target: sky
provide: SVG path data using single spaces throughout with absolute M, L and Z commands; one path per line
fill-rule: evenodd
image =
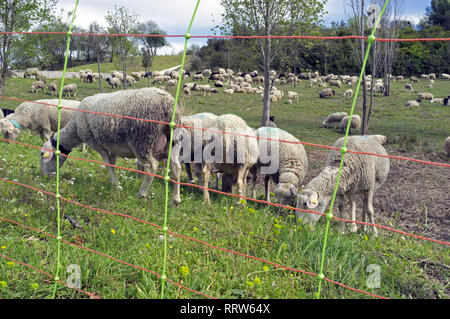
M 75 24 L 82 27 L 87 28 L 91 21 L 95 21 L 104 26 L 108 26 L 104 18 L 108 11 L 113 11 L 116 4 L 117 7 L 125 6 L 139 15 L 139 20 L 143 22 L 149 20 L 155 21 L 161 29 L 165 30 L 169 34 L 182 34 L 186 33 L 197 0 L 92 0 L 88 1 L 84 0 L 80 0 L 79 2 Z M 210 35 L 214 33 L 210 30 L 220 22 L 223 11 L 219 0 L 203 0 L 200 3 L 191 31 L 191 35 Z M 424 15 L 426 11 L 426 7 L 430 5 L 431 0 L 404 0 L 405 2 L 403 13 L 403 18 L 417 24 Z M 345 4 L 347 0 L 328 0 L 325 9 L 327 12 L 324 17 L 325 24 L 329 24 L 333 21 L 346 20 L 349 16 L 345 11 Z M 157 53 L 161 54 L 173 54 L 182 51 L 184 44 L 184 38 L 168 38 L 170 46 L 162 49 Z M 72 11 L 75 5 L 75 0 L 59 0 L 56 9 L 58 14 L 62 8 L 65 12 Z M 201 45 L 206 43 L 206 39 L 190 39 L 189 44 L 197 44 Z

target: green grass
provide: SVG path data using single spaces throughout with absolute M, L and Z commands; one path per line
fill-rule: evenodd
M 176 208 L 169 208 L 168 228 L 172 231 L 210 244 L 267 260 L 288 267 L 313 272 L 318 272 L 325 220 L 321 220 L 314 229 L 302 226 L 294 217 L 277 214 L 276 209 L 251 202 L 239 206 L 236 198 L 211 194 L 211 206 L 203 204 L 201 190 L 182 186 L 182 203 Z M 448 249 L 440 245 L 385 231 L 376 239 L 365 233 L 341 235 L 333 222 L 327 246 L 324 272 L 326 277 L 354 288 L 393 298 L 448 298 L 448 268 L 440 266 L 450 264 Z M 317 288 L 317 278 L 205 246 L 200 243 L 173 236 L 169 238 L 167 278 L 193 289 L 220 298 L 313 298 Z M 163 232 L 154 227 L 126 218 L 84 208 L 62 201 L 61 214 L 78 218 L 84 230 L 74 229 L 66 219 L 62 220 L 61 234 L 64 239 L 158 273 L 162 272 L 163 243 L 160 238 Z M 142 179 L 134 172 L 116 170 L 123 189 L 117 189 L 110 184 L 108 171 L 100 165 L 69 159 L 61 169 L 60 193 L 63 197 L 92 207 L 129 215 L 157 225 L 163 225 L 164 199 L 164 182 L 155 177 L 149 200 L 135 198 Z M 449 108 L 423 101 L 419 108 L 408 109 L 403 106 L 403 101 L 415 99 L 417 94 L 404 92 L 402 83 L 394 83 L 393 96 L 387 98 L 376 96 L 371 133 L 384 134 L 401 144 L 425 143 L 432 152 L 443 153 L 443 141 L 449 130 Z M 105 257 L 62 243 L 61 279 L 67 281 L 70 275 L 66 268 L 72 264 L 80 265 L 82 289 L 104 298 L 159 298 L 161 286 L 156 275 L 122 264 Z M 330 145 L 341 135 L 337 129 L 323 129 L 320 124 L 329 112 L 350 110 L 351 100 L 342 98 L 343 89 L 337 89 L 337 96 L 330 100 L 318 99 L 319 88 L 308 88 L 305 81 L 298 86 L 280 86 L 284 91 L 293 90 L 300 92 L 300 102 L 289 105 L 285 100 L 274 104 L 272 110 L 278 126 L 292 133 L 303 141 Z M 0 181 L 0 217 L 56 235 L 56 202 L 54 198 L 23 187 Z M 2 220 L 0 224 L 0 253 L 54 274 L 56 262 L 56 240 Z M 12 180 L 55 193 L 55 179 L 40 176 L 38 150 L 2 142 L 0 148 L 0 177 Z M 0 257 L 0 298 L 49 298 L 54 285 L 46 276 Z M 234 113 L 241 116 L 253 127 L 259 126 L 262 109 L 261 97 L 243 94 L 203 96 L 194 91 L 192 99 L 180 101 L 189 112 L 211 111 L 217 114 Z M 49 94 L 30 94 L 31 79 L 8 79 L 4 96 L 25 99 L 51 98 Z M 324 282 L 321 298 L 367 298 L 365 295 Z M 367 288 L 367 267 L 372 264 L 380 266 L 381 288 Z M 90 84 L 82 83 L 77 79 L 67 79 L 65 83 L 78 83 L 78 100 L 98 92 L 98 83 Z M 165 289 L 167 298 L 204 298 L 168 283 Z M 57 298 L 85 298 L 84 295 L 59 285 Z M 18 142 L 41 146 L 41 138 L 23 131 Z M 433 91 L 436 97 L 448 95 L 448 82 L 436 81 Z M 84 156 L 80 149 L 75 149 L 71 156 L 102 161 L 97 153 L 90 151 Z M 117 165 L 134 168 L 134 160 L 119 159 Z M 433 262 L 437 271 L 431 275 L 422 265 L 427 262 Z M 21 103 L 1 100 L 1 106 L 14 108 Z M 431 91 L 422 83 L 413 85 L 416 91 Z M 147 86 L 144 79 L 132 88 Z M 320 168 L 324 163 L 312 162 L 311 167 Z M 113 91 L 105 85 L 104 92 Z M 313 148 L 307 146 L 307 152 L 313 152 Z M 361 114 L 360 105 L 355 112 Z
M 179 56 L 155 56 L 151 66 L 151 70 L 162 70 L 170 68 L 181 64 L 181 55 Z M 122 65 L 120 59 L 116 56 L 114 60 L 111 64 L 111 62 L 100 63 L 101 73 L 107 73 L 111 72 L 115 70 L 122 70 Z M 145 69 L 141 64 L 141 56 L 136 57 L 128 60 L 127 65 L 127 72 L 141 71 Z M 90 69 L 94 72 L 97 72 L 98 68 L 97 63 L 93 63 L 80 66 L 73 67 L 66 70 L 69 72 L 76 72 L 81 70 Z

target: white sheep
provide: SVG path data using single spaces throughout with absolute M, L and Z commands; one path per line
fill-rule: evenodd
M 353 113 L 350 126 L 350 129 L 358 130 L 361 126 L 361 119 L 359 115 Z M 340 128 L 341 126 L 341 133 L 344 133 L 348 125 L 348 121 L 350 117 L 351 116 L 345 116 L 341 121 Z
M 108 93 L 98 94 L 83 99 L 79 107 L 82 112 L 75 112 L 70 121 L 60 132 L 60 149 L 63 154 L 68 155 L 73 148 L 84 142 L 102 156 L 104 162 L 111 165 L 115 165 L 116 157 L 137 158 L 138 162 L 145 172 L 144 178 L 138 193 L 138 197 L 147 197 L 148 189 L 152 182 L 153 176 L 157 171 L 159 162 L 167 158 L 168 144 L 170 137 L 170 130 L 168 125 L 145 121 L 133 120 L 124 118 L 93 114 L 88 112 L 99 112 L 166 122 L 171 122 L 174 103 L 174 98 L 168 93 L 162 90 L 154 88 L 142 88 L 144 89 L 125 90 Z M 53 152 L 41 150 L 41 174 L 46 175 L 52 174 L 56 169 L 56 157 Z M 181 167 L 172 162 L 171 169 L 174 180 L 179 181 Z M 45 143 L 43 149 L 56 150 L 54 136 L 50 141 Z M 114 167 L 107 165 L 113 185 L 117 183 Z M 67 157 L 60 154 L 60 165 L 63 165 Z M 175 115 L 175 122 L 179 122 L 180 114 L 178 110 Z M 177 205 L 178 199 L 174 197 L 172 203 Z M 179 183 L 175 183 L 175 188 L 179 187 Z M 179 194 L 179 190 L 173 192 Z
M 384 145 L 387 141 L 387 136 L 383 135 L 375 134 L 373 135 L 368 135 L 365 137 L 372 139 L 382 145 Z
M 53 93 L 57 94 L 56 93 L 57 89 L 57 80 L 55 80 L 48 85 L 48 89 L 50 92 L 53 97 Z
M 25 70 L 23 77 L 25 78 L 29 76 L 30 76 L 30 77 L 34 75 L 37 78 L 40 74 L 39 69 L 37 68 L 29 68 Z
M 258 175 L 265 175 L 264 182 L 266 201 L 270 202 L 269 182 L 271 178 L 276 185 L 274 192 L 278 202 L 283 205 L 289 205 L 296 196 L 298 188 L 306 175 L 308 168 L 308 161 L 305 149 L 298 139 L 289 133 L 278 128 L 270 127 L 261 127 L 256 132 L 256 136 L 262 139 L 258 139 L 260 157 L 257 164 L 251 168 L 252 174 L 253 185 L 252 196 L 256 199 L 256 193 L 255 188 Z M 270 163 L 261 157 L 263 149 L 268 151 L 266 155 L 268 160 L 270 159 Z M 271 171 L 263 174 L 264 170 L 269 165 L 274 167 Z M 278 142 L 280 141 L 287 141 L 295 143 Z
M 62 92 L 65 93 L 66 98 L 71 96 L 70 94 L 72 93 L 74 97 L 76 97 L 77 89 L 77 85 L 75 84 L 69 84 L 64 86 Z
M 42 81 L 36 81 L 32 83 L 31 88 L 31 92 L 38 94 L 37 90 L 40 89 L 41 89 L 42 93 L 45 93 L 46 87 L 44 82 Z
M 347 197 L 352 205 L 351 229 L 352 233 L 357 231 L 356 220 L 356 196 L 360 194 L 364 194 L 363 205 L 363 222 L 366 222 L 366 217 L 369 216 L 371 224 L 375 224 L 373 204 L 374 194 L 386 180 L 388 176 L 390 168 L 390 162 L 389 158 L 378 156 L 373 156 L 362 154 L 358 154 L 347 152 L 344 156 L 343 166 L 337 191 L 337 200 L 338 216 L 343 218 L 345 200 Z M 339 151 L 343 145 L 344 138 L 340 138 L 332 145 L 339 150 L 331 150 L 328 154 L 325 168 L 316 177 L 312 179 L 300 193 L 297 198 L 297 208 L 307 210 L 313 210 L 323 214 L 332 197 L 336 184 L 341 158 L 341 152 Z M 359 136 L 352 136 L 347 138 L 346 149 L 353 151 L 373 153 L 381 155 L 388 155 L 383 146 L 372 139 Z M 296 215 L 306 223 L 314 225 L 322 215 L 307 212 L 296 211 Z M 345 224 L 341 221 L 340 230 L 344 231 Z M 375 226 L 373 226 L 373 234 L 376 236 L 378 232 Z M 368 229 L 365 224 L 364 230 Z
M 119 78 L 109 77 L 106 78 L 107 83 L 111 85 L 111 88 L 117 87 L 115 88 L 121 87 L 121 82 Z
M 184 87 L 186 88 L 183 88 L 183 91 L 186 98 L 191 98 L 192 96 L 190 89 L 188 87 Z
M 243 119 L 233 114 L 225 114 L 217 117 L 211 125 L 213 131 L 204 134 L 204 145 L 206 145 L 203 154 L 204 163 L 212 163 L 222 173 L 236 180 L 238 187 L 238 194 L 245 197 L 245 182 L 250 169 L 258 161 L 258 143 L 255 137 L 255 133 L 253 129 L 249 127 Z M 203 169 L 202 174 L 204 200 L 209 203 L 209 193 L 207 189 L 210 171 L 209 169 Z M 219 133 L 221 132 L 228 132 L 227 134 Z M 252 137 L 244 137 L 246 136 L 254 136 Z
M 434 98 L 434 97 L 432 93 L 420 93 L 419 92 L 417 101 L 420 102 L 421 102 L 422 99 L 429 100 L 435 99 Z
M 435 98 L 431 100 L 430 101 L 431 104 L 436 103 L 442 104 L 443 106 L 444 102 L 444 98 Z
M 336 112 L 328 115 L 324 121 L 323 120 L 322 125 L 326 128 L 332 123 L 340 123 L 344 117 L 348 116 L 349 115 L 345 112 Z
M 407 83 L 405 85 L 405 90 L 410 92 L 414 92 L 414 90 L 411 84 Z
M 39 100 L 32 102 L 25 102 L 21 104 L 16 108 L 15 112 L 0 120 L 0 130 L 6 139 L 16 141 L 22 130 L 28 129 L 33 132 L 38 133 L 44 142 L 50 139 L 53 133 L 57 131 L 58 116 L 57 99 L 51 99 L 49 100 Z M 64 127 L 69 121 L 74 111 L 62 108 L 61 111 L 61 127 Z M 61 104 L 63 107 L 74 108 L 78 108 L 80 101 L 65 100 L 61 100 Z
M 198 91 L 202 91 L 204 96 L 206 96 L 206 93 L 208 93 L 208 95 L 211 95 L 211 86 L 209 85 L 198 85 L 196 82 L 193 88 L 194 90 Z
M 353 96 L 353 90 L 351 89 L 349 89 L 345 91 L 343 95 L 344 97 L 348 98 L 352 98 Z
M 288 100 L 291 105 L 294 99 L 298 104 L 299 100 L 299 94 L 297 92 L 289 91 L 288 92 Z
M 319 93 L 319 97 L 322 98 L 330 98 L 335 95 L 335 91 L 330 88 L 327 88 L 323 90 Z
M 413 100 L 409 101 L 408 101 L 404 103 L 404 106 L 408 107 L 419 106 L 419 103 L 417 101 Z

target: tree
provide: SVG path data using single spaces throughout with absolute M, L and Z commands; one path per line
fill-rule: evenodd
M 236 35 L 255 35 L 259 36 L 292 35 L 299 35 L 312 27 L 316 21 L 320 21 L 323 11 L 325 0 L 221 0 L 221 4 L 226 11 L 222 14 L 223 22 L 222 27 L 216 27 L 229 34 Z M 246 47 L 255 46 L 259 49 L 262 62 L 259 68 L 263 70 L 265 80 L 264 85 L 264 103 L 261 126 L 269 126 L 270 106 L 270 93 L 273 83 L 270 78 L 270 70 L 275 57 L 277 57 L 281 50 L 283 39 L 262 38 L 255 41 L 245 40 Z
M 115 4 L 114 12 L 109 11 L 105 18 L 109 25 L 108 33 L 115 34 L 132 34 L 137 32 L 137 22 L 138 14 L 131 12 L 125 7 L 118 8 Z M 115 52 L 119 57 L 121 61 L 124 78 L 123 83 L 125 90 L 127 87 L 127 62 L 130 55 L 136 51 L 136 44 L 134 40 L 130 39 L 126 36 L 114 36 L 112 40 L 112 46 Z
M 143 46 L 141 50 L 142 50 L 142 64 L 147 72 L 150 72 L 150 68 L 154 57 L 157 53 L 157 50 L 165 46 L 169 45 L 165 37 L 155 37 L 149 36 L 147 37 L 139 37 L 140 42 Z M 162 35 L 166 35 L 167 33 L 161 29 L 159 27 L 154 21 L 150 20 L 144 23 L 139 23 L 137 27 L 137 31 L 142 34 Z M 148 87 L 150 83 L 150 77 L 148 77 Z
M 57 0 L 0 0 L 0 31 L 7 32 L 28 31 L 35 25 L 47 20 L 52 14 L 52 9 L 50 9 L 56 5 Z M 2 95 L 9 68 L 9 65 L 14 58 L 11 53 L 13 49 L 21 39 L 19 36 L 11 34 L 1 34 L 0 39 L 0 95 Z
M 431 0 L 431 6 L 427 7 L 427 19 L 429 24 L 434 25 L 441 25 L 445 31 L 450 31 L 450 0 Z

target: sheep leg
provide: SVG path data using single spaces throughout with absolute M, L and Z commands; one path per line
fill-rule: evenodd
M 148 193 L 148 190 L 153 181 L 154 176 L 152 176 L 156 173 L 159 163 L 152 155 L 144 165 L 144 166 L 143 172 L 148 173 L 144 175 L 143 181 L 137 195 L 138 198 L 143 198 L 147 197 Z
M 209 203 L 210 201 L 208 188 L 209 184 L 209 180 L 211 168 L 211 165 L 209 164 L 204 164 L 202 168 L 201 177 L 199 183 L 203 188 L 203 196 L 204 202 L 205 202 Z
M 189 163 L 185 163 L 185 167 L 188 177 L 188 179 L 190 183 L 194 183 L 193 177 L 192 174 L 191 164 Z
M 115 164 L 116 158 L 113 154 L 112 157 L 109 152 L 103 148 L 97 145 L 95 145 L 94 149 L 99 153 L 106 164 L 111 164 L 107 165 L 108 170 L 110 175 L 111 182 L 114 186 L 115 185 L 117 184 L 117 180 L 115 174 L 115 167 L 109 165 L 116 165 Z
M 367 220 L 368 204 L 368 194 L 365 193 L 364 195 L 363 206 L 363 211 L 362 220 L 364 224 L 363 227 L 363 231 L 366 232 L 367 230 L 367 225 L 365 224 Z
M 251 172 L 252 174 L 252 198 L 255 199 L 256 199 L 256 189 L 257 175 L 257 171 L 256 169 Z
M 245 168 L 241 168 L 238 172 L 237 180 L 238 194 L 241 196 L 245 196 L 245 186 L 246 170 Z
M 367 196 L 368 198 L 368 204 L 367 202 L 368 208 L 368 212 L 371 224 L 375 224 L 374 216 L 373 201 L 373 191 L 369 191 Z M 373 234 L 374 236 L 378 236 L 378 232 L 377 227 L 373 226 L 372 225 Z
M 338 203 L 337 207 L 338 211 L 338 215 L 340 218 L 344 218 L 344 208 L 345 200 L 344 196 L 339 196 L 337 197 Z M 344 221 L 340 221 L 339 224 L 339 230 L 341 233 L 345 233 L 345 223 Z
M 174 182 L 174 187 L 172 200 L 170 204 L 172 206 L 176 206 L 181 202 L 180 189 L 180 183 L 179 185 L 181 170 L 181 163 L 176 159 L 178 158 L 173 158 L 171 161 L 171 171 L 173 175 L 173 179 L 177 182 L 175 184 Z
M 348 195 L 348 197 L 352 207 L 351 216 L 352 224 L 351 222 L 350 231 L 353 232 L 357 232 L 357 226 L 355 222 L 356 222 L 356 202 L 353 195 Z
M 270 194 L 269 190 L 270 176 L 268 175 L 266 175 L 264 180 L 265 194 L 265 198 L 267 202 L 270 202 Z

